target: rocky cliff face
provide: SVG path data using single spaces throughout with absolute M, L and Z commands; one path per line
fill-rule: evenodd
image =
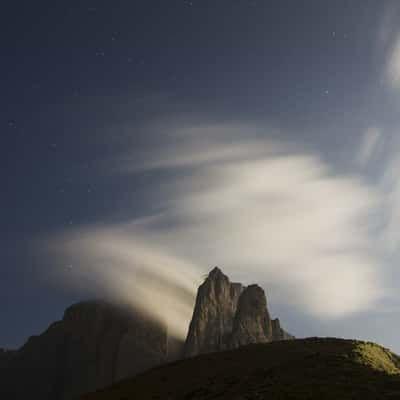
M 240 295 L 243 289 L 242 285 L 237 283 L 231 283 L 226 275 L 225 275 L 216 267 L 210 273 L 208 277 L 199 288 L 193 315 L 185 345 L 184 353 L 187 357 L 202 353 L 224 350 L 230 348 L 230 343 L 234 317 Z
M 283 329 L 281 328 L 279 319 L 278 318 L 271 320 L 272 324 L 272 334 L 273 340 L 288 340 L 295 339 L 295 337 L 287 332 Z
M 0 386 L 0 397 L 12 399 L 35 398 L 43 400 L 63 400 L 72 399 L 85 392 L 109 385 L 116 381 L 167 361 L 167 328 L 124 307 L 119 307 L 103 302 L 87 302 L 74 305 L 66 310 L 62 320 L 53 324 L 42 335 L 30 338 L 20 350 L 10 353 L 4 352 L 0 357 L 1 376 L 5 378 Z M 1 362 L 7 357 L 6 362 Z
M 240 283 L 231 283 L 226 275 L 216 267 L 210 273 L 198 291 L 193 315 L 185 345 L 184 352 L 185 356 L 189 356 L 234 348 L 252 343 L 264 343 L 279 340 L 284 340 L 294 338 L 282 329 L 278 319 L 271 320 L 267 307 L 266 297 L 262 288 L 256 285 L 251 285 L 245 288 Z
M 253 343 L 264 343 L 272 340 L 272 325 L 270 316 L 267 308 L 267 304 L 265 294 L 262 288 L 256 285 L 251 285 L 246 287 L 239 298 L 238 305 L 235 315 L 233 326 L 231 343 L 233 348 Z

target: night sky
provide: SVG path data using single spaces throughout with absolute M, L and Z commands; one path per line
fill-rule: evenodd
M 0 347 L 13 348 L 21 345 L 29 335 L 41 333 L 73 301 L 116 294 L 137 303 L 137 297 L 156 290 L 149 279 L 157 276 L 157 285 L 173 281 L 186 301 L 201 276 L 217 264 L 234 279 L 264 286 L 273 315 L 279 315 L 285 329 L 298 336 L 340 336 L 374 340 L 399 352 L 400 312 L 397 229 L 400 222 L 400 180 L 397 176 L 400 120 L 400 3 L 394 0 L 312 1 L 223 0 L 85 1 L 3 1 L 1 13 L 1 100 L 0 291 Z

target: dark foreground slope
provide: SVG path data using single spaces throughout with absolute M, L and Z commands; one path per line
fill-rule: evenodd
M 176 399 L 203 399 L 318 399 L 400 399 L 400 357 L 375 344 L 349 340 L 325 338 L 311 338 L 302 340 L 285 341 L 251 345 L 229 351 L 202 355 L 157 368 L 121 382 L 107 389 L 83 396 L 84 400 L 91 400 Z

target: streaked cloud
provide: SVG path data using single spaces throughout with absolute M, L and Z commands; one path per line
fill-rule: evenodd
M 378 59 L 383 59 L 384 63 L 384 71 L 385 79 L 390 86 L 396 89 L 400 87 L 400 32 L 399 28 L 400 12 L 400 4 L 397 2 L 387 2 L 384 6 L 382 15 L 377 33 L 377 55 Z
M 390 85 L 394 88 L 400 88 L 400 34 L 396 40 L 389 54 L 388 62 L 387 67 L 387 75 Z
M 87 295 L 105 297 L 128 303 L 156 319 L 167 323 L 170 334 L 177 337 L 183 337 L 186 333 L 188 320 L 190 319 L 196 290 L 199 283 L 198 268 L 187 260 L 183 260 L 168 254 L 168 249 L 161 249 L 149 243 L 143 242 L 144 238 L 135 231 L 140 225 L 140 220 L 130 224 L 104 227 L 90 227 L 61 233 L 50 238 L 44 245 L 47 254 L 59 265 L 58 259 L 64 260 L 63 269 L 46 271 L 54 279 L 66 287 L 80 290 Z
M 357 163 L 361 166 L 365 166 L 378 151 L 382 147 L 383 143 L 382 144 L 383 134 L 382 129 L 375 127 L 371 127 L 367 129 L 364 135 L 360 148 L 357 158 Z
M 382 246 L 392 252 L 398 251 L 400 243 L 400 236 L 398 228 L 400 224 L 400 178 L 399 174 L 400 168 L 400 157 L 395 150 L 385 165 L 382 178 L 380 182 L 380 188 L 385 197 L 385 208 L 382 213 L 384 216 L 384 226 L 381 238 Z M 394 144 L 394 149 L 399 148 Z
M 292 145 L 274 140 L 261 140 L 258 128 L 237 124 L 187 124 L 173 130 L 167 143 L 146 153 L 143 162 L 126 154 L 117 158 L 111 169 L 120 173 L 140 173 L 148 170 L 161 171 L 165 177 L 156 196 L 149 199 L 160 211 L 156 214 L 123 223 L 90 227 L 63 233 L 47 241 L 47 249 L 56 257 L 70 260 L 74 267 L 68 270 L 62 280 L 77 286 L 87 282 L 127 301 L 160 319 L 167 318 L 173 332 L 178 336 L 184 336 L 190 316 L 196 288 L 203 274 L 217 264 L 236 280 L 262 283 L 267 290 L 274 286 L 274 302 L 288 304 L 312 315 L 324 318 L 336 318 L 373 307 L 383 294 L 380 266 L 376 260 L 378 250 L 369 219 L 382 205 L 383 197 L 378 187 L 365 183 L 361 177 L 339 175 L 315 153 L 300 152 Z M 360 162 L 367 162 L 379 138 L 379 131 L 370 130 L 361 149 Z

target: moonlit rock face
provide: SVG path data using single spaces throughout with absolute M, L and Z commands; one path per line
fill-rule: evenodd
M 263 289 L 257 285 L 251 285 L 245 288 L 239 299 L 233 325 L 232 338 L 232 346 L 237 347 L 253 343 L 264 343 L 272 340 L 272 330 L 271 319 L 267 307 L 265 294 Z
M 197 354 L 223 350 L 229 348 L 230 336 L 232 330 L 234 315 L 237 307 L 237 303 L 242 289 L 242 285 L 230 282 L 228 277 L 221 272 L 220 268 L 215 267 L 210 273 L 204 283 L 199 287 L 194 312 L 184 350 L 186 356 L 193 356 Z
M 217 266 L 210 273 L 204 282 L 199 288 L 194 311 L 184 349 L 185 356 L 193 356 L 199 354 L 224 350 L 234 348 L 252 343 L 264 343 L 276 340 L 280 340 L 294 338 L 280 328 L 279 320 L 271 320 L 267 307 L 267 303 L 264 290 L 257 285 L 251 285 L 245 288 L 240 283 L 231 283 L 228 278 Z

